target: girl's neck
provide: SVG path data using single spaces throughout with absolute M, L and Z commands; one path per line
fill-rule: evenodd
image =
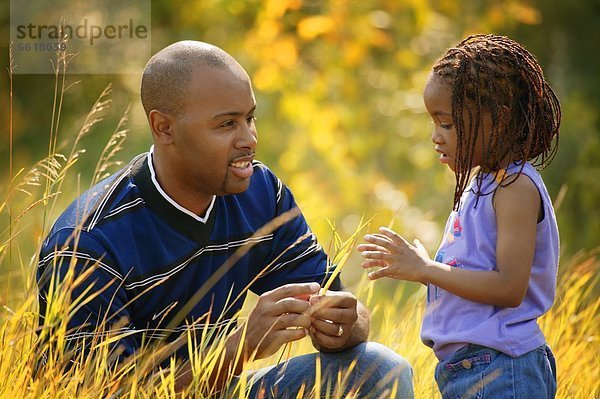
M 479 168 L 478 172 L 488 173 L 492 173 L 497 172 L 501 170 L 507 169 L 511 164 L 521 161 L 521 159 L 513 154 L 509 154 L 501 161 L 500 161 L 497 168 L 488 168 L 481 165 L 477 165 L 476 167 Z

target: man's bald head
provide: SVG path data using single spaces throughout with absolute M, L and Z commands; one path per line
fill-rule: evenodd
M 181 41 L 168 46 L 157 53 L 148 61 L 144 70 L 141 85 L 141 96 L 142 104 L 147 115 L 153 110 L 179 115 L 183 108 L 193 70 L 200 67 L 209 67 L 228 70 L 241 78 L 248 79 L 245 71 L 234 58 L 220 48 L 207 43 L 195 41 Z

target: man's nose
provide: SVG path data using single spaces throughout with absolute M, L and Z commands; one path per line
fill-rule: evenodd
M 257 133 L 256 128 L 253 121 L 251 124 L 245 124 L 243 128 L 240 129 L 240 134 L 237 143 L 238 148 L 254 150 L 256 146 L 257 142 Z

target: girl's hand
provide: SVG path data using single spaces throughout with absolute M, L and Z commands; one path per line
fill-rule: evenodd
M 381 268 L 368 274 L 369 279 L 374 280 L 384 277 L 389 277 L 402 280 L 422 282 L 423 269 L 431 260 L 426 250 L 418 240 L 414 240 L 414 245 L 410 244 L 402 237 L 393 231 L 381 226 L 379 234 L 367 234 L 364 238 L 367 244 L 360 244 L 357 248 L 366 260 L 362 263 L 362 267 L 366 269 L 377 267 Z

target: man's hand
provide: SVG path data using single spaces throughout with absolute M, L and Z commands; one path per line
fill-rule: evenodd
M 213 386 L 220 388 L 229 381 L 230 374 L 239 374 L 242 370 L 243 365 L 249 358 L 258 359 L 267 357 L 275 353 L 282 345 L 302 338 L 306 336 L 311 323 L 310 315 L 312 308 L 308 299 L 319 291 L 320 287 L 318 283 L 302 283 L 285 285 L 261 295 L 255 307 L 251 312 L 245 324 L 237 328 L 227 339 L 221 365 L 213 370 L 211 378 L 215 381 Z M 177 390 L 181 391 L 190 384 L 192 377 L 189 364 L 187 362 L 176 381 Z M 237 354 L 241 344 L 244 352 L 243 359 L 237 359 Z
M 335 351 L 345 349 L 358 344 L 366 339 L 366 335 L 362 328 L 356 329 L 355 327 L 359 318 L 358 307 L 357 309 L 358 302 L 355 296 L 348 292 L 334 291 L 328 291 L 326 295 L 315 295 L 310 298 L 310 303 L 313 307 L 311 320 L 310 335 L 316 348 L 325 351 L 331 350 Z M 367 322 L 367 332 L 368 330 L 368 320 Z
M 318 283 L 302 283 L 298 284 L 288 284 L 267 292 L 260 296 L 257 304 L 248 317 L 245 341 L 245 348 L 248 355 L 254 354 L 256 359 L 265 358 L 275 353 L 284 344 L 301 339 L 307 335 L 307 331 L 311 325 L 311 317 L 312 308 L 307 298 L 319 291 L 320 287 Z

